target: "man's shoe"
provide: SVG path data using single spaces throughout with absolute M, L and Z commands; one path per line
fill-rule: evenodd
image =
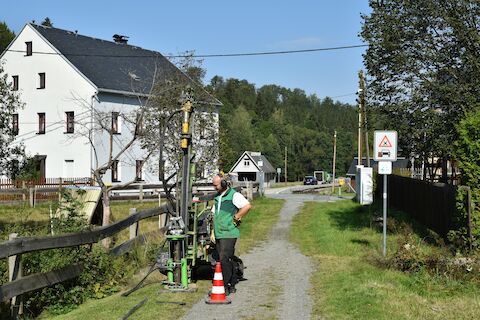
M 235 293 L 237 291 L 235 287 L 233 286 L 232 286 L 228 287 L 228 289 L 229 295 L 231 293 Z

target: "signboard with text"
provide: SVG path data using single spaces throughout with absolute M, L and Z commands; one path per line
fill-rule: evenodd
M 397 161 L 397 131 L 374 131 L 374 161 Z

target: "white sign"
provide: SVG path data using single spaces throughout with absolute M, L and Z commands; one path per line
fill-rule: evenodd
M 374 131 L 374 161 L 397 161 L 397 131 Z
M 379 174 L 388 175 L 392 174 L 392 162 L 390 161 L 382 161 L 378 162 L 378 172 Z
M 276 170 L 279 175 L 281 172 L 281 168 L 277 168 Z

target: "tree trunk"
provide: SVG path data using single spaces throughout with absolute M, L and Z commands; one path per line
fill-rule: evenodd
M 447 172 L 448 168 L 447 163 L 447 157 L 442 157 L 442 164 L 441 162 L 442 168 L 442 175 L 441 182 L 447 184 L 448 182 L 448 176 Z
M 102 199 L 103 209 L 103 215 L 102 226 L 106 226 L 110 224 L 110 208 L 109 193 L 107 189 L 106 188 L 102 191 L 103 195 Z M 111 240 L 110 238 L 106 238 L 102 240 L 102 245 L 107 249 L 109 248 Z

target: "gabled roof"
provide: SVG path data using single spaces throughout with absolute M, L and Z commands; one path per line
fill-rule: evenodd
M 398 156 L 397 161 L 392 162 L 392 169 L 399 168 L 408 168 L 410 163 L 409 159 L 401 158 L 403 157 L 399 157 Z M 346 175 L 349 176 L 355 176 L 356 174 L 356 167 L 358 163 L 358 157 L 354 157 L 348 170 Z M 378 170 L 378 161 L 374 161 L 372 157 L 370 160 L 370 167 L 374 168 L 374 170 Z M 366 158 L 362 158 L 362 165 L 366 166 L 367 162 Z
M 264 155 L 263 155 L 259 152 L 245 151 L 239 158 L 230 171 L 231 172 L 235 169 L 241 160 L 245 158 L 246 155 L 249 158 L 259 171 L 263 171 L 265 173 L 275 173 L 276 171 Z M 260 161 L 262 162 L 262 166 L 260 166 Z
M 155 73 L 158 80 L 164 81 L 177 76 L 191 83 L 192 87 L 200 87 L 159 52 L 147 50 L 135 46 L 103 40 L 81 35 L 74 32 L 30 23 L 29 25 L 37 31 L 46 40 L 52 45 L 86 77 L 98 87 L 98 91 L 149 94 Z M 210 104 L 222 105 L 219 101 L 202 89 L 202 100 Z

